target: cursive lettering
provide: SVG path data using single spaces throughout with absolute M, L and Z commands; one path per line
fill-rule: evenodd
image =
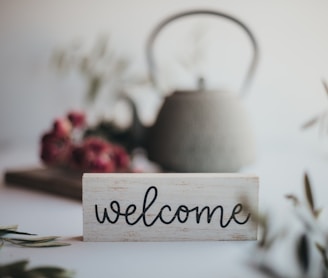
M 124 218 L 127 225 L 135 225 L 141 221 L 146 227 L 151 227 L 158 221 L 166 225 L 168 225 L 176 221 L 182 224 L 187 222 L 192 214 L 195 216 L 195 220 L 198 225 L 201 221 L 203 215 L 205 216 L 207 223 L 211 223 L 217 214 L 219 221 L 219 226 L 222 228 L 226 228 L 232 221 L 239 225 L 245 225 L 249 220 L 251 215 L 249 212 L 246 216 L 240 216 L 243 210 L 243 206 L 241 203 L 237 203 L 233 208 L 228 218 L 225 217 L 224 207 L 222 205 L 218 205 L 211 209 L 208 205 L 201 208 L 197 206 L 190 208 L 186 205 L 179 205 L 171 217 L 164 218 L 163 214 L 166 212 L 173 212 L 172 206 L 166 204 L 161 207 L 155 217 L 151 220 L 147 213 L 157 200 L 158 194 L 158 189 L 154 186 L 150 186 L 146 191 L 144 196 L 141 213 L 137 215 L 137 207 L 134 203 L 129 205 L 124 209 L 122 209 L 119 202 L 114 200 L 109 205 L 109 209 L 104 207 L 101 216 L 100 209 L 96 203 L 95 206 L 95 213 L 98 223 L 102 224 L 106 222 L 106 221 L 112 224 L 116 224 L 120 217 Z M 138 216 L 133 221 L 131 216 Z

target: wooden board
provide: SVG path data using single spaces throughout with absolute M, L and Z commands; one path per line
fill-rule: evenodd
M 255 176 L 239 174 L 84 174 L 83 179 L 83 235 L 84 241 L 184 241 L 207 240 L 257 240 L 257 226 L 250 212 L 256 212 L 258 208 L 258 178 Z M 240 200 L 248 200 L 248 207 Z
M 46 192 L 57 195 L 74 199 L 81 201 L 82 199 L 82 174 L 79 175 L 55 169 L 47 168 L 34 168 L 30 169 L 17 169 L 9 170 L 5 173 L 4 178 L 7 185 L 12 186 L 21 186 L 30 189 Z

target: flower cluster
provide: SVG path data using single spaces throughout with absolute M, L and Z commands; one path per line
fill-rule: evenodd
M 90 136 L 82 139 L 76 138 L 76 134 L 82 134 L 84 129 L 86 126 L 86 122 L 84 113 L 76 111 L 71 111 L 66 117 L 55 119 L 52 129 L 44 134 L 41 139 L 41 145 L 40 156 L 42 161 L 49 166 L 73 169 L 85 172 L 125 172 L 129 170 L 130 161 L 130 157 L 126 151 L 122 146 L 112 143 L 100 137 Z

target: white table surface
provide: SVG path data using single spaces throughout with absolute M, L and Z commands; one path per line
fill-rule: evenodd
M 0 265 L 22 259 L 29 259 L 30 266 L 55 265 L 67 268 L 76 271 L 76 277 L 176 277 L 183 278 L 202 277 L 260 277 L 252 271 L 247 262 L 249 257 L 253 256 L 255 241 L 246 242 L 133 242 L 103 243 L 82 242 L 82 206 L 80 202 L 18 187 L 7 186 L 2 183 L 0 187 L 0 225 L 19 224 L 19 230 L 44 235 L 58 235 L 72 244 L 66 247 L 38 249 L 34 248 L 24 248 L 6 245 L 0 252 Z M 277 208 L 286 202 L 284 195 L 291 192 L 301 196 L 303 174 L 305 170 L 309 172 L 314 187 L 316 203 L 323 206 L 328 205 L 328 157 L 318 149 L 314 150 L 302 143 L 297 145 L 293 144 L 279 144 L 270 147 L 266 146 L 259 149 L 257 162 L 241 171 L 256 174 L 260 177 L 260 209 Z M 38 161 L 36 148 L 19 147 L 19 148 L 0 149 L 0 169 L 3 173 L 8 168 L 37 165 Z

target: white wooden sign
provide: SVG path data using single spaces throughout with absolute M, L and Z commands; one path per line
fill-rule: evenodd
M 207 240 L 257 240 L 257 227 L 250 211 L 255 212 L 258 208 L 258 178 L 255 176 L 238 174 L 137 174 L 83 174 L 83 235 L 84 241 L 184 241 Z M 247 207 L 242 203 L 241 199 L 249 201 Z

